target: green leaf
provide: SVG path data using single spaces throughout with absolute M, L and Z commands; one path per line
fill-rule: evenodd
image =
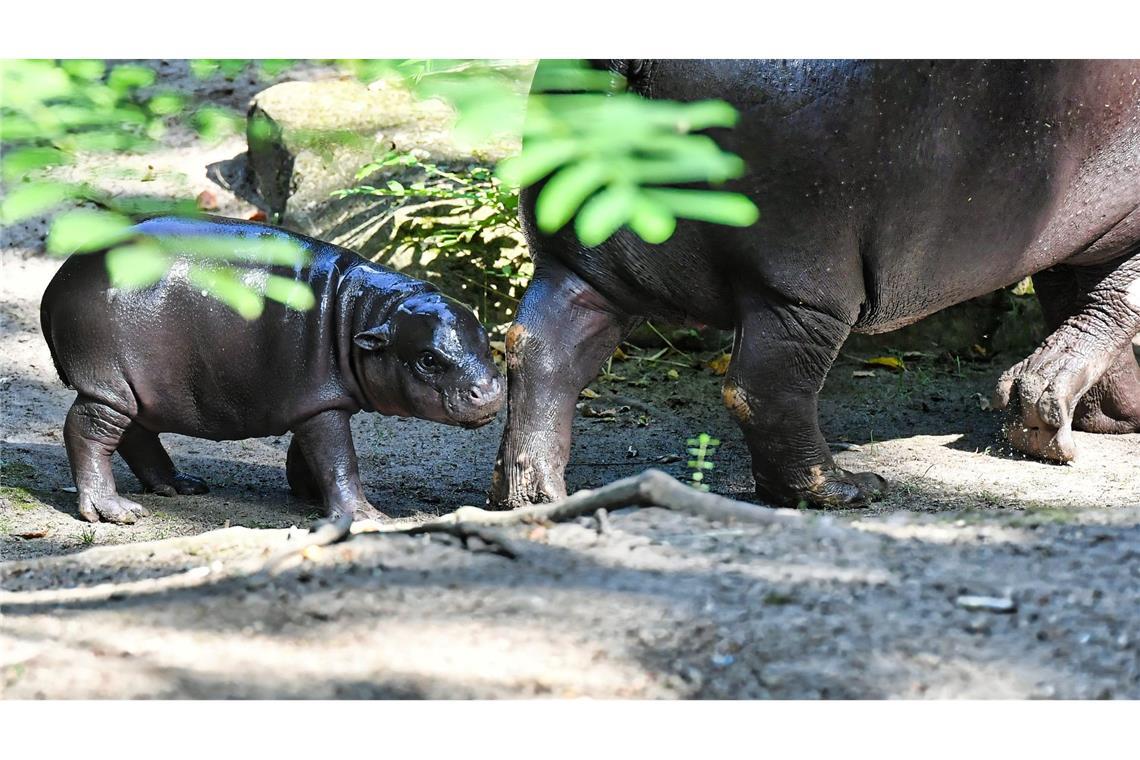
M 192 74 L 199 79 L 203 79 L 212 75 L 218 68 L 218 61 L 211 59 L 191 59 L 189 63 Z
M 250 61 L 246 59 L 223 59 L 218 62 L 219 67 L 224 77 L 231 79 L 241 73 L 249 65 Z
M 2 174 L 5 181 L 10 182 L 17 180 L 36 170 L 55 165 L 67 163 L 68 159 L 67 155 L 55 148 L 47 147 L 32 147 L 13 150 L 8 152 L 3 156 L 2 169 Z
M 214 259 L 228 261 L 242 261 L 298 267 L 306 264 L 310 258 L 308 252 L 293 239 L 271 235 L 236 238 L 229 237 L 173 235 L 169 236 L 156 236 L 156 240 L 168 252 L 186 255 L 200 259 Z
M 642 193 L 636 200 L 629 221 L 630 228 L 649 244 L 661 244 L 668 240 L 674 232 L 676 225 L 676 219 L 667 206 Z
M 53 136 L 51 132 L 39 126 L 29 119 L 13 114 L 3 116 L 0 120 L 0 142 L 9 142 L 27 140 L 34 138 L 49 138 Z
M 123 64 L 113 67 L 107 79 L 107 85 L 113 90 L 121 94 L 136 88 L 149 86 L 154 83 L 156 76 L 155 72 L 149 68 L 131 64 Z
M 265 78 L 273 78 L 290 68 L 296 62 L 291 59 L 262 59 L 257 62 L 261 75 Z
M 552 233 L 562 228 L 573 216 L 583 202 L 591 195 L 605 184 L 610 172 L 609 164 L 599 160 L 589 160 L 562 169 L 556 173 L 542 189 L 536 201 L 535 213 L 537 224 L 542 231 Z
M 74 78 L 85 80 L 96 80 L 101 78 L 105 71 L 105 64 L 99 60 L 71 59 L 69 60 L 61 60 L 59 63 L 61 69 Z
M 507 159 L 499 164 L 495 173 L 502 182 L 515 187 L 527 187 L 542 179 L 556 169 L 574 158 L 579 152 L 581 147 L 577 140 L 539 140 L 524 145 L 522 152 L 517 156 Z
M 748 227 L 759 219 L 759 212 L 754 203 L 742 194 L 726 192 L 698 190 L 686 190 L 669 188 L 643 190 L 644 196 L 660 203 L 676 216 L 732 226 Z
M 87 209 L 77 209 L 59 215 L 54 219 L 48 235 L 46 248 L 49 253 L 56 255 L 65 255 L 73 253 L 84 253 L 101 249 L 121 242 L 132 236 L 132 223 L 127 217 L 110 212 Z
M 186 99 L 177 93 L 167 92 L 158 94 L 151 98 L 147 102 L 146 106 L 150 113 L 159 116 L 166 116 L 178 113 L 185 107 Z
M 77 194 L 79 190 L 76 186 L 64 183 L 52 182 L 36 182 L 21 185 L 10 191 L 0 205 L 0 223 L 9 224 L 44 213 Z
M 316 303 L 315 297 L 308 283 L 272 274 L 268 279 L 265 291 L 266 297 L 279 302 L 291 308 L 302 311 L 311 309 Z
M 113 248 L 107 255 L 106 262 L 111 284 L 116 287 L 127 288 L 141 288 L 149 286 L 160 280 L 170 268 L 172 259 L 154 240 L 143 238 L 137 242 Z
M 575 220 L 575 231 L 580 241 L 589 248 L 599 245 L 613 235 L 630 218 L 637 198 L 637 191 L 633 185 L 621 184 L 604 189 L 588 200 L 581 208 Z
M 190 268 L 188 275 L 191 281 L 210 295 L 227 305 L 247 320 L 255 319 L 262 314 L 264 307 L 263 299 L 259 294 L 241 282 L 233 269 L 225 267 L 195 265 Z
M 226 109 L 214 106 L 204 106 L 196 111 L 193 118 L 194 127 L 202 138 L 208 142 L 215 142 L 237 131 L 239 127 L 239 117 Z

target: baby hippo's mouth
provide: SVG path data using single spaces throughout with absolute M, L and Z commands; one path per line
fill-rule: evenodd
M 476 429 L 485 426 L 494 420 L 497 416 L 497 411 L 480 418 L 459 423 L 464 429 Z
M 466 393 L 446 394 L 444 400 L 445 408 L 454 423 L 466 429 L 475 429 L 483 426 L 494 420 L 503 404 L 502 382 L 498 376 L 481 380 L 472 386 Z

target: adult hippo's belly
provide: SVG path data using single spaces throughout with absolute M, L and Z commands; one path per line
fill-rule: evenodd
M 669 60 L 604 62 L 627 76 L 631 88 L 649 97 L 686 100 L 720 97 L 740 110 L 738 126 L 711 133 L 723 147 L 744 157 L 749 172 L 728 187 L 750 196 L 761 210 L 761 219 L 747 230 L 683 222 L 670 242 L 652 247 L 624 230 L 597 248 L 583 249 L 568 230 L 542 236 L 533 223 L 535 191 L 526 191 L 520 208 L 537 268 L 508 339 L 508 420 L 492 484 L 492 503 L 509 506 L 561 497 L 575 399 L 626 333 L 643 318 L 689 319 L 736 330 L 736 339 L 723 397 L 749 442 L 758 494 L 779 503 L 854 504 L 878 496 L 886 484 L 877 474 L 845 472 L 832 461 L 817 421 L 817 394 L 848 333 L 890 331 L 950 305 L 1033 276 L 1052 334 L 1037 352 L 1004 375 L 994 396 L 1009 409 L 1008 436 L 1020 450 L 1059 462 L 1074 457 L 1071 429 L 1127 433 L 1140 429 L 1140 374 L 1130 344 L 1140 325 L 1140 61 L 1057 62 L 805 62 Z

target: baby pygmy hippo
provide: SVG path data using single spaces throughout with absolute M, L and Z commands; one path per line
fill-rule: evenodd
M 175 255 L 169 274 L 151 287 L 126 291 L 110 285 L 103 253 L 74 255 L 64 263 L 45 291 L 41 305 L 41 327 L 62 381 L 79 393 L 66 417 L 64 437 L 83 518 L 131 524 L 147 510 L 117 493 L 111 467 L 111 454 L 119 452 L 146 489 L 165 496 L 206 493 L 204 481 L 176 469 L 157 436 L 165 431 L 218 441 L 294 433 L 287 457 L 287 477 L 294 494 L 322 500 L 329 516 L 381 517 L 362 492 L 348 419 L 358 411 L 416 417 L 471 428 L 489 423 L 502 405 L 502 383 L 484 329 L 470 310 L 427 284 L 371 263 L 349 250 L 263 224 L 212 217 L 190 219 L 166 217 L 140 223 L 135 231 L 192 247 L 194 239 L 233 241 L 236 246 L 254 238 L 289 238 L 309 252 L 312 261 L 303 268 L 240 263 L 242 280 L 251 287 L 264 286 L 270 274 L 283 275 L 311 286 L 317 305 L 303 312 L 267 300 L 263 314 L 249 322 L 190 280 L 190 259 Z

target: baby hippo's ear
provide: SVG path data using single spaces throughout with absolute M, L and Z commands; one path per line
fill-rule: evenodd
M 355 344 L 364 350 L 373 351 L 377 351 L 389 345 L 391 338 L 389 325 L 383 324 L 379 326 L 356 334 L 353 339 Z

